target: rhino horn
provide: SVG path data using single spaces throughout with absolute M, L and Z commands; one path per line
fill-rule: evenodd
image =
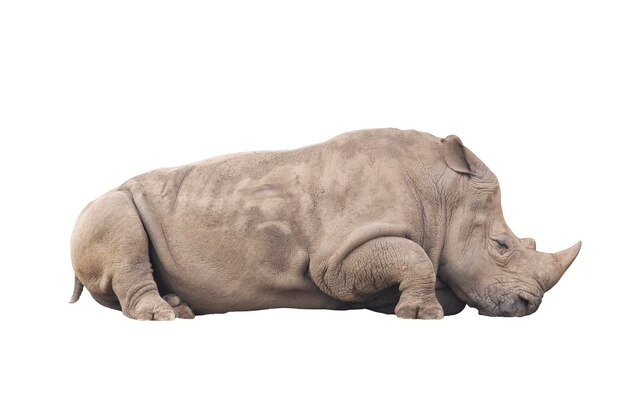
M 581 248 L 582 242 L 579 241 L 571 247 L 562 251 L 550 254 L 540 254 L 543 258 L 541 263 L 546 267 L 544 271 L 547 272 L 539 280 L 544 291 L 547 291 L 553 287 L 560 279 L 565 272 L 573 262 L 577 256 Z

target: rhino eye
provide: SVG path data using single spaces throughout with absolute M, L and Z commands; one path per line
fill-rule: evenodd
M 495 239 L 495 242 L 497 247 L 500 251 L 502 254 L 510 249 L 508 245 L 504 239 Z

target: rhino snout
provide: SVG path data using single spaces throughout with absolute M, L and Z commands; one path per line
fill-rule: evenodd
M 489 303 L 482 308 L 478 308 L 480 315 L 488 316 L 521 317 L 531 314 L 537 311 L 541 302 L 542 298 L 526 293 L 514 293 L 509 296 L 500 297 L 497 302 Z
M 519 317 L 531 314 L 535 312 L 538 308 L 541 302 L 540 298 L 535 297 L 525 294 L 521 294 L 516 297 L 510 305 L 509 309 L 502 312 L 504 316 L 512 316 Z

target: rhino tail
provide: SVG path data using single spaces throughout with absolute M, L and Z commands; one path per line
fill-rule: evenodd
M 72 296 L 69 302 L 70 303 L 75 303 L 80 297 L 83 290 L 84 286 L 75 275 L 74 287 Z

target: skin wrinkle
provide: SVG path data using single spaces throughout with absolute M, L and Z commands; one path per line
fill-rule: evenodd
M 182 188 L 183 184 L 189 175 L 195 170 L 192 166 L 191 168 L 187 169 L 178 183 L 177 187 L 176 188 L 176 192 L 174 196 L 174 204 L 172 209 L 174 212 L 177 208 L 179 200 L 178 196 L 179 196 L 180 189 Z
M 417 243 L 418 243 L 424 247 L 425 245 L 424 229 L 427 223 L 426 216 L 426 210 L 424 205 L 417 190 L 416 182 L 410 174 L 402 162 L 399 156 L 395 153 L 395 158 L 398 163 L 403 171 L 405 178 L 410 183 L 409 189 L 413 196 L 413 200 L 415 201 L 418 206 L 418 210 L 420 215 L 421 221 Z
M 181 268 L 180 267 L 175 258 L 170 247 L 169 239 L 168 238 L 163 225 L 161 222 L 160 228 L 163 236 L 165 245 L 170 255 L 174 267 L 179 270 Z

